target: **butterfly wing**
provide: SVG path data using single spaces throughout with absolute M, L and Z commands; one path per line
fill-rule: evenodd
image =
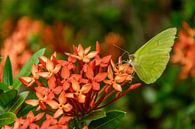
M 170 57 L 170 52 L 174 43 L 175 36 L 177 31 L 176 28 L 170 28 L 163 31 L 154 37 L 150 40 L 134 53 L 134 60 L 132 64 L 139 78 L 148 84 L 155 82 L 161 75 L 165 69 Z

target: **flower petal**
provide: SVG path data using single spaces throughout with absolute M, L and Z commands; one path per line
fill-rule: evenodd
M 89 65 L 88 65 L 86 73 L 87 78 L 89 79 L 93 79 L 94 77 L 94 73 L 92 67 Z
M 111 59 L 111 55 L 109 55 L 102 58 L 102 63 L 107 64 L 108 64 Z
M 30 105 L 35 106 L 36 106 L 40 103 L 38 102 L 40 101 L 33 99 L 29 100 L 26 100 L 25 102 Z
M 65 91 L 69 89 L 70 85 L 70 82 L 69 84 L 66 80 L 63 84 L 63 90 L 65 90 Z
M 44 56 L 42 56 L 39 58 L 39 62 L 45 67 L 46 65 L 46 61 L 47 63 L 48 58 Z
M 137 83 L 132 85 L 131 84 L 130 90 L 136 89 L 137 88 L 141 86 L 141 83 Z
M 74 93 L 67 93 L 64 95 L 68 98 L 74 98 Z
M 35 82 L 34 78 L 30 77 L 20 77 L 19 79 L 22 83 L 28 87 L 30 86 Z
M 72 105 L 68 103 L 64 105 L 63 109 L 67 112 L 71 111 L 73 107 L 72 106 Z
M 34 122 L 35 117 L 32 111 L 29 111 L 29 112 L 26 117 L 29 119 L 33 120 Z
M 82 58 L 82 61 L 87 63 L 88 62 L 91 60 L 89 58 L 85 56 L 85 57 Z
M 42 119 L 45 113 L 43 112 L 38 114 L 35 116 L 35 121 L 37 121 L 41 119 L 41 117 Z
M 106 76 L 107 78 L 107 73 L 105 72 L 101 72 L 103 73 L 99 73 L 95 76 L 94 80 L 98 82 L 100 82 L 104 80 L 105 80 Z
M 113 71 L 111 67 L 112 66 L 108 66 L 108 78 L 111 80 L 113 80 Z
M 51 60 L 47 60 L 46 64 L 46 68 L 49 72 L 53 71 L 54 67 L 54 65 L 52 61 Z
M 51 60 L 54 61 L 52 60 L 56 60 L 56 52 L 54 52 L 51 56 Z
M 39 126 L 37 124 L 33 123 L 32 122 L 29 126 L 29 129 L 39 129 Z
M 101 48 L 100 49 L 100 45 L 98 41 L 96 41 L 96 52 L 99 53 Z
M 86 84 L 82 86 L 81 91 L 83 93 L 88 93 L 92 87 L 91 84 Z
M 114 83 L 113 86 L 113 88 L 117 91 L 121 92 L 122 90 L 121 85 L 116 83 Z
M 61 68 L 61 65 L 59 64 L 57 64 L 54 69 L 53 72 L 54 74 L 55 72 L 55 74 L 59 72 Z
M 91 59 L 92 58 L 96 56 L 97 54 L 97 52 L 95 51 L 90 52 L 87 56 L 87 58 Z
M 57 110 L 54 114 L 54 118 L 58 118 L 59 116 L 63 114 L 63 110 L 61 108 Z
M 59 121 L 60 124 L 65 124 L 69 122 L 67 121 L 69 121 L 73 118 L 68 116 L 64 116 L 60 118 Z
M 80 86 L 78 82 L 79 81 L 77 81 L 74 79 L 72 79 L 72 87 L 74 91 L 76 91 L 80 90 Z
M 93 88 L 92 86 L 93 90 L 98 91 L 100 88 L 100 84 L 94 81 L 92 83 Z
M 50 72 L 39 72 L 39 76 L 40 76 L 44 78 L 49 78 L 50 76 Z
M 62 91 L 63 87 L 62 86 L 58 86 L 52 91 L 57 95 Z
M 81 57 L 83 57 L 84 53 L 84 50 L 81 44 L 79 44 L 77 50 L 78 55 Z
M 62 78 L 66 79 L 70 76 L 70 72 L 67 66 L 63 66 L 61 73 Z
M 104 80 L 104 83 L 111 85 L 113 81 L 111 80 Z
M 89 54 L 89 52 L 91 49 L 90 45 L 89 47 L 87 47 L 84 51 L 85 56 L 88 52 Z
M 114 79 L 117 83 L 121 83 L 127 80 L 125 79 L 130 75 L 119 75 L 115 76 L 115 79 Z
M 115 64 L 111 58 L 111 65 L 114 71 L 117 72 L 118 71 Z
M 38 79 L 39 77 L 37 73 L 38 73 L 38 69 L 36 65 L 34 63 L 32 66 L 32 74 L 34 78 Z
M 82 94 L 79 94 L 78 99 L 79 104 L 80 103 L 84 103 L 85 101 L 86 96 Z
M 50 89 L 54 89 L 56 86 L 56 80 L 55 76 L 51 76 L 48 80 L 48 85 Z
M 63 92 L 59 95 L 58 100 L 60 104 L 62 104 L 66 103 L 66 99 L 65 92 Z
M 53 109 L 57 109 L 59 105 L 56 101 L 52 100 L 48 101 L 47 100 L 47 104 Z

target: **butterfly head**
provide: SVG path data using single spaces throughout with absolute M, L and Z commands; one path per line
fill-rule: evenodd
M 128 64 L 133 65 L 133 64 L 135 57 L 133 54 L 129 54 L 128 57 L 129 58 L 127 62 Z

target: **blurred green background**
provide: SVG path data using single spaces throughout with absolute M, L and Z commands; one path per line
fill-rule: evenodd
M 0 39 L 1 55 L 3 55 L 7 52 L 13 54 L 17 53 L 17 57 L 11 57 L 16 71 L 22 66 L 23 62 L 19 62 L 16 58 L 27 52 L 29 55 L 42 47 L 47 47 L 50 53 L 56 51 L 63 54 L 66 51 L 71 51 L 72 45 L 80 43 L 86 46 L 91 45 L 94 49 L 96 40 L 100 42 L 103 50 L 103 54 L 112 54 L 115 59 L 123 52 L 112 46 L 115 44 L 128 51 L 133 52 L 137 49 L 144 43 L 156 34 L 169 27 L 177 27 L 179 31 L 182 27 L 182 22 L 187 22 L 191 27 L 195 26 L 195 0 L 105 0 L 80 0 L 76 1 L 70 0 L 0 0 Z M 125 110 L 127 114 L 121 125 L 120 129 L 195 129 L 195 77 L 189 76 L 182 80 L 179 79 L 179 75 L 182 67 L 180 65 L 169 63 L 168 67 L 160 79 L 156 83 L 149 86 L 143 83 L 141 88 L 136 89 L 120 100 L 107 108 Z M 21 56 L 23 58 L 29 58 Z

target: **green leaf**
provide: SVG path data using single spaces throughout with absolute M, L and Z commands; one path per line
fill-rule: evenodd
M 7 112 L 1 115 L 0 116 L 0 126 L 8 125 L 14 122 L 15 119 L 17 118 L 15 114 L 11 112 Z
M 87 121 L 91 121 L 90 122 L 94 120 L 100 119 L 101 118 L 106 117 L 106 115 L 105 111 L 99 110 L 98 111 L 94 111 L 90 113 L 81 120 Z
M 0 89 L 4 91 L 6 91 L 10 90 L 9 87 L 9 85 L 4 84 L 6 83 L 0 82 Z
M 10 85 L 12 85 L 13 81 L 12 68 L 11 62 L 9 56 L 7 56 L 6 61 L 4 66 L 3 77 L 3 82 L 9 86 Z
M 27 62 L 22 68 L 20 72 L 17 74 L 16 78 L 13 83 L 13 87 L 16 89 L 18 89 L 21 85 L 22 84 L 19 80 L 19 77 L 24 76 L 29 76 L 31 72 L 32 65 L 34 64 L 38 64 L 39 60 L 37 59 L 44 54 L 45 50 L 45 48 L 44 48 L 42 49 L 41 49 L 34 54 Z
M 125 112 L 121 111 L 116 111 L 116 110 L 114 111 L 110 111 L 106 113 L 106 117 L 96 120 L 91 122 L 89 126 L 89 129 L 117 129 L 119 126 L 122 119 L 125 115 Z
M 33 111 L 37 108 L 33 106 L 25 103 L 24 102 L 21 106 L 21 107 L 17 113 L 17 117 L 25 116 L 29 111 Z M 31 92 L 31 94 L 30 92 L 26 99 L 33 99 L 37 98 L 36 95 L 36 93 L 35 92 Z
M 71 129 L 83 129 L 83 126 L 84 122 L 83 121 L 76 118 L 71 120 L 68 122 L 68 128 Z
M 0 104 L 0 114 L 2 114 L 6 111 L 5 110 Z
M 33 110 L 36 109 L 35 107 L 27 104 L 23 103 L 17 114 L 18 118 L 19 117 L 26 115 L 28 112 Z
M 16 100 L 13 102 L 15 103 L 13 103 L 9 106 L 8 106 L 6 111 L 13 112 L 17 111 L 21 106 L 22 104 L 25 100 L 29 93 L 29 91 L 25 91 L 21 93 L 20 93 Z
M 3 107 L 7 106 L 8 104 L 16 98 L 18 92 L 16 91 L 18 90 L 11 90 L 9 91 L 5 92 L 7 93 L 2 93 L 0 96 L 0 105 Z

